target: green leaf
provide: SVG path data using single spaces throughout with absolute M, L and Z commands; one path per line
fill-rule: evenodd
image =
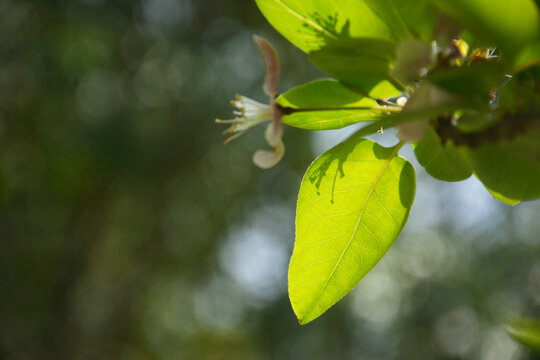
M 376 264 L 390 248 L 406 222 L 413 202 L 415 190 L 415 174 L 411 164 L 397 155 L 400 146 L 385 148 L 369 140 L 354 137 L 331 149 L 314 161 L 307 171 L 302 182 L 298 198 L 296 224 L 296 242 L 289 269 L 289 294 L 293 308 L 301 324 L 306 324 L 319 316 L 351 290 Z
M 472 168 L 464 152 L 460 148 L 456 147 L 453 143 L 449 142 L 443 145 L 440 138 L 431 125 L 427 130 L 422 140 L 414 145 L 414 150 L 417 160 L 425 169 L 427 173 L 437 179 L 445 181 L 459 181 L 464 180 L 472 175 Z
M 515 63 L 518 72 L 522 70 L 540 63 L 540 41 L 532 44 L 528 44 L 519 54 L 516 58 Z
M 394 33 L 398 34 L 399 38 L 404 39 L 410 38 L 413 36 L 400 12 L 392 0 L 365 0 L 364 2 L 382 19 L 383 19 L 394 32 Z
M 492 62 L 485 62 L 481 63 L 474 63 L 469 66 L 453 67 L 440 70 L 434 71 L 428 75 L 427 79 L 441 88 L 464 98 L 473 106 L 479 109 L 489 109 L 489 102 L 491 99 L 491 91 L 496 88 L 503 79 L 505 72 L 504 68 L 500 63 Z
M 321 49 L 310 54 L 310 60 L 318 67 L 330 75 L 346 84 L 356 87 L 368 95 L 374 98 L 387 98 L 401 94 L 403 89 L 396 82 L 390 74 L 392 66 L 395 60 L 396 45 L 388 41 L 371 39 L 345 39 L 339 41 L 333 42 Z
M 459 118 L 458 122 L 457 127 L 461 132 L 466 133 L 473 133 L 483 131 L 494 125 L 500 120 L 492 114 L 482 115 L 484 114 L 465 114 Z
M 526 318 L 519 318 L 514 320 L 506 327 L 506 331 L 513 339 L 537 353 L 540 353 L 540 321 L 534 319 Z
M 377 105 L 376 101 L 344 85 L 337 81 L 329 79 L 320 79 L 293 88 L 280 95 L 276 101 L 280 106 L 295 109 L 303 109 L 307 108 L 318 109 L 338 108 L 349 107 L 358 108 L 358 107 L 383 109 Z
M 436 18 L 436 12 L 429 0 L 363 0 L 394 32 L 399 39 L 408 39 L 412 37 L 420 37 L 427 42 L 431 41 Z
M 308 130 L 326 130 L 339 129 L 359 122 L 372 121 L 378 120 L 382 115 L 381 111 L 367 110 L 331 110 L 329 111 L 319 111 L 297 112 L 282 117 L 282 122 L 290 126 Z
M 392 71 L 392 75 L 397 79 L 403 83 L 412 83 L 419 80 L 434 64 L 434 60 L 432 54 L 432 46 L 428 43 L 418 40 L 410 40 L 401 42 L 397 47 L 396 56 L 396 64 Z
M 263 14 L 273 27 L 292 43 L 303 51 L 308 52 L 319 49 L 326 44 L 338 39 L 353 37 L 363 37 L 383 39 L 392 39 L 393 35 L 390 29 L 363 1 L 355 0 L 336 0 L 330 1 L 308 0 L 256 0 L 257 5 Z
M 488 46 L 498 46 L 503 52 L 503 56 L 512 58 L 524 45 L 538 38 L 540 23 L 538 9 L 533 0 L 451 0 L 432 0 L 436 5 L 445 13 L 469 30 L 477 37 L 485 41 Z
M 277 103 L 286 109 L 286 113 L 293 109 L 302 109 L 299 111 L 290 113 L 282 117 L 282 122 L 291 126 L 312 130 L 324 130 L 341 128 L 362 121 L 370 121 L 377 120 L 384 112 L 384 107 L 379 106 L 376 101 L 349 88 L 334 80 L 324 79 L 326 80 L 317 80 L 294 88 L 284 93 L 277 99 Z
M 510 142 L 506 141 L 500 142 L 496 144 L 487 144 L 468 151 L 474 170 L 477 176 L 487 187 L 504 196 L 513 199 L 531 200 L 540 197 L 540 136 L 531 136 L 518 138 Z
M 487 187 L 486 188 L 488 191 L 495 199 L 500 201 L 504 203 L 512 206 L 516 205 L 521 202 L 520 200 L 509 198 Z

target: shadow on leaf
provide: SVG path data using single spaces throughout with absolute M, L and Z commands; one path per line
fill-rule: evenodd
M 332 193 L 330 202 L 334 205 L 334 192 L 336 183 L 338 176 L 341 178 L 345 177 L 343 165 L 349 156 L 350 154 L 362 139 L 358 141 L 346 141 L 333 148 L 321 156 L 321 161 L 324 156 L 323 162 L 317 167 L 313 169 L 308 178 L 311 184 L 313 184 L 317 189 L 317 195 L 321 195 L 319 191 L 321 184 L 325 177 L 329 176 L 333 176 L 332 187 Z M 328 174 L 331 166 L 334 161 L 337 161 L 337 166 L 333 172 L 333 174 Z
M 314 35 L 319 41 L 312 45 L 320 46 L 321 47 L 329 43 L 330 41 L 350 37 L 350 22 L 347 18 L 339 30 L 339 18 L 338 13 L 331 15 L 324 16 L 319 14 L 318 12 L 315 12 L 310 16 L 314 21 L 324 31 L 317 31 L 312 25 L 304 23 L 303 26 L 306 35 Z

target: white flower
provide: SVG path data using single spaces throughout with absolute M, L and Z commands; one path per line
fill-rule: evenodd
M 279 79 L 279 60 L 276 52 L 270 43 L 266 40 L 255 35 L 253 39 L 257 46 L 264 60 L 266 69 L 265 80 L 263 86 L 263 90 L 269 97 L 269 104 L 263 104 L 244 96 L 238 95 L 231 102 L 236 109 L 232 112 L 236 117 L 230 120 L 224 120 L 216 119 L 216 122 L 222 124 L 231 124 L 231 127 L 224 131 L 224 134 L 234 134 L 225 141 L 226 144 L 240 136 L 246 132 L 252 127 L 266 121 L 270 121 L 265 133 L 265 138 L 267 142 L 273 149 L 272 151 L 266 150 L 257 150 L 253 156 L 253 162 L 258 166 L 265 169 L 272 167 L 278 163 L 283 156 L 285 151 L 284 145 L 281 139 L 283 131 L 281 120 L 281 111 L 275 102 L 277 95 L 277 87 Z
M 235 96 L 236 100 L 231 100 L 231 104 L 237 109 L 232 113 L 237 116 L 235 119 L 227 120 L 216 119 L 216 123 L 225 124 L 232 124 L 231 127 L 224 131 L 223 134 L 235 134 L 224 141 L 227 143 L 243 134 L 252 127 L 266 121 L 272 120 L 273 116 L 273 109 L 271 105 L 263 104 L 244 96 L 238 95 Z

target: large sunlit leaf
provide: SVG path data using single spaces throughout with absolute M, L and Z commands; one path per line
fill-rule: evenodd
M 292 305 L 300 323 L 305 324 L 315 319 L 350 291 L 377 263 L 392 245 L 407 220 L 414 199 L 415 187 L 415 174 L 411 164 L 397 155 L 398 147 L 385 148 L 369 140 L 354 137 L 340 144 L 319 157 L 309 168 L 303 179 L 298 198 L 296 224 L 296 242 L 289 270 L 289 293 Z
M 513 199 L 532 200 L 540 197 L 540 136 L 523 136 L 511 141 L 504 141 L 494 144 L 486 144 L 468 151 L 475 173 L 480 180 L 489 188 L 505 197 Z
M 377 16 L 362 0 L 336 0 L 330 1 L 308 0 L 256 0 L 257 5 L 270 24 L 292 43 L 305 52 L 316 50 L 334 40 L 352 37 L 363 37 L 383 39 L 392 39 L 394 35 L 386 23 Z
M 392 66 L 395 61 L 396 49 L 396 45 L 388 41 L 371 39 L 345 39 L 339 41 L 333 42 L 321 49 L 310 54 L 310 60 L 318 67 L 330 75 L 346 84 L 354 86 L 370 96 L 376 98 L 385 98 L 399 95 L 403 90 L 391 75 Z
M 540 24 L 538 8 L 533 0 L 451 0 L 432 0 L 440 9 L 472 32 L 475 36 L 483 40 L 485 45 L 499 47 L 503 52 L 503 56 L 512 57 L 526 44 L 538 38 L 540 29 Z
M 285 114 L 282 118 L 282 122 L 288 125 L 311 130 L 324 130 L 341 128 L 362 121 L 370 121 L 377 120 L 384 112 L 385 108 L 378 105 L 376 101 L 353 90 L 334 80 L 326 79 L 311 82 L 294 88 L 284 93 L 277 99 L 277 103 L 285 109 Z M 290 112 L 298 109 L 302 111 Z
M 472 168 L 464 152 L 459 148 L 455 146 L 452 142 L 442 143 L 440 138 L 430 125 L 426 131 L 422 140 L 414 145 L 414 150 L 417 160 L 425 169 L 427 173 L 437 179 L 445 181 L 459 181 L 464 180 L 472 175 Z

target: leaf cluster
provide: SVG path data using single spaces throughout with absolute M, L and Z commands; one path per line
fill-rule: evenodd
M 299 192 L 296 219 L 296 242 L 289 269 L 289 294 L 294 311 L 302 324 L 312 321 L 343 297 L 371 270 L 390 248 L 406 223 L 415 196 L 415 173 L 410 163 L 397 154 L 405 142 L 412 142 L 417 160 L 432 177 L 444 181 L 461 181 L 474 174 L 495 198 L 510 205 L 540 197 L 540 17 L 537 3 L 531 0 L 506 1 L 502 0 L 336 0 L 332 1 L 256 0 L 258 7 L 273 27 L 298 48 L 307 53 L 311 62 L 331 77 L 312 81 L 282 93 L 276 101 L 282 112 L 281 123 L 307 130 L 337 129 L 361 122 L 372 122 L 315 160 L 305 174 Z M 394 147 L 386 148 L 363 137 L 390 127 L 397 127 L 400 140 Z

